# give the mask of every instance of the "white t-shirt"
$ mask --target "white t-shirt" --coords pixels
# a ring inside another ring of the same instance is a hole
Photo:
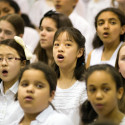
[[[79,106],[87,99],[87,95],[86,91],[85,82],[81,81],[83,82],[79,81],[76,81],[70,88],[66,89],[62,89],[57,87],[55,94],[55,96],[52,102],[52,103],[56,109],[56,110],[65,114],[69,116],[75,125],[79,125],[80,119],[79,110]]]

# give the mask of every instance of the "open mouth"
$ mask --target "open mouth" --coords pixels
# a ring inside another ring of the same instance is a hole
[[[106,37],[110,35],[108,34],[110,33],[106,32],[102,34],[105,36],[103,37]]]
[[[64,59],[64,56],[62,55],[58,55],[57,58],[60,59]]]
[[[7,70],[3,70],[2,73],[2,74],[6,75],[4,74],[8,74],[8,71]]]

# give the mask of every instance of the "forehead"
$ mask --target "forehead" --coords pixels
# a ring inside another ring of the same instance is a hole
[[[125,55],[125,44],[121,47],[120,51],[120,55],[121,53]]]
[[[109,85],[114,86],[115,84],[114,80],[110,74],[108,72],[104,71],[95,71],[88,77],[87,86],[89,85],[100,86],[105,83]]]
[[[120,21],[117,15],[118,14],[113,13],[115,12],[107,11],[102,12],[100,15],[99,15],[97,20],[104,19],[104,20],[107,19],[112,18],[116,19]]]
[[[0,1],[0,9],[8,8],[14,11],[14,9],[9,3],[2,1]]]
[[[69,39],[74,41],[74,38],[70,35],[72,34],[70,34],[66,31],[62,31],[64,32],[60,32],[56,39],[67,39],[65,40]]]
[[[25,80],[34,81],[40,81],[49,85],[48,81],[47,80],[44,72],[40,70],[36,69],[29,69],[27,70],[26,70],[23,72],[21,80]]]
[[[19,56],[18,52],[13,48],[7,45],[0,45],[0,55],[4,55],[9,54],[18,55]]]
[[[5,20],[1,20],[0,23],[0,28],[3,28],[15,31],[15,30],[12,24],[9,22]]]
[[[55,20],[49,17],[45,17],[42,22],[41,25],[48,25],[50,27],[54,25],[56,28],[56,24]],[[50,24],[51,24],[51,25],[50,26]]]

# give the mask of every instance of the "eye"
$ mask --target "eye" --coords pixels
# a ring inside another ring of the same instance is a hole
[[[24,82],[22,83],[21,84],[22,87],[27,87],[28,85],[28,83],[26,82]]]
[[[47,28],[48,33],[49,32],[53,31],[53,29],[51,28]]]
[[[104,23],[105,22],[101,21],[97,23],[98,26],[102,26]]]
[[[44,85],[40,83],[38,83],[37,82],[36,87],[40,89],[44,87]]]
[[[114,21],[109,22],[113,25],[117,23]]]
[[[66,42],[65,46],[71,46],[71,44],[67,43]]]
[[[8,35],[12,35],[12,32],[7,30],[6,32],[5,30],[5,34]]]
[[[96,88],[89,88],[88,91],[92,93],[94,93],[96,90]]]
[[[107,87],[103,88],[104,93],[105,92],[107,92],[111,89]]]
[[[8,60],[10,61],[14,59],[14,57],[7,57],[7,61]]]
[[[3,59],[4,58],[0,57],[0,61],[3,61]]]
[[[54,46],[59,46],[59,43],[54,43]]]

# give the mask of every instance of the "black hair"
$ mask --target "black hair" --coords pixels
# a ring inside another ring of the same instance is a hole
[[[82,77],[85,70],[85,38],[78,29],[71,27],[61,27],[63,28],[59,28],[55,34],[53,42],[54,43],[56,39],[57,39],[60,34],[66,32],[68,36],[69,37],[75,41],[78,46],[79,50],[81,48],[83,48],[84,52],[83,50],[83,55],[79,58],[77,59],[77,63],[74,71],[74,75],[77,80],[81,80]],[[55,70],[59,79],[60,76],[60,73],[59,68],[55,63]]]
[[[106,8],[102,10],[96,15],[95,20],[95,28],[97,28],[97,24],[98,18],[100,15],[101,14],[104,12],[110,11],[111,12],[112,12],[117,15],[120,21],[121,25],[121,26],[125,25],[125,16],[123,12],[116,8],[115,8],[109,7],[111,8]],[[93,44],[92,42],[94,48],[97,48],[103,45],[103,41],[101,40],[97,34],[98,33],[96,33],[93,40]],[[120,41],[124,41],[125,39],[125,33],[121,35],[120,36]]]

